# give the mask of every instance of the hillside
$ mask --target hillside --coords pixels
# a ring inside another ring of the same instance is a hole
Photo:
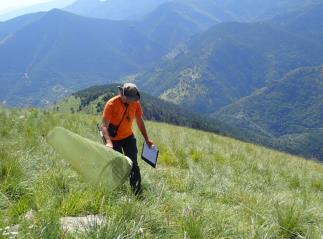
[[[188,110],[179,106],[152,96],[144,92],[141,92],[141,103],[143,107],[145,119],[176,125],[212,132],[240,139],[249,140],[256,138],[257,135],[252,135],[247,132],[231,126],[218,120],[191,112]],[[55,112],[74,113],[78,112],[101,116],[103,111],[104,106],[107,100],[118,94],[118,84],[107,85],[93,86],[83,90],[74,93],[70,96],[58,102],[51,107]]]
[[[108,1],[90,0],[79,0],[74,2],[71,6],[68,6],[65,10],[84,16],[90,17],[119,20],[137,20],[144,18],[148,15],[160,15],[164,10],[168,11],[172,9],[180,15],[187,15],[191,17],[191,13],[195,11],[195,17],[204,16],[205,19],[217,16],[218,19],[225,20],[229,19],[232,20],[231,16],[217,6],[217,4],[210,0],[144,0],[139,0],[135,1],[125,0],[112,0]],[[199,18],[194,20],[199,21]],[[175,21],[174,24],[178,24]],[[164,20],[168,19],[161,19]]]
[[[153,0],[141,0],[137,1],[121,0],[100,1],[96,0],[78,0],[70,6],[64,9],[68,11],[84,16],[108,19],[127,20],[132,20],[135,28],[150,39],[160,44],[169,49],[176,47],[176,45],[185,43],[195,34],[203,32],[213,25],[223,21],[237,20],[225,11],[218,7],[214,1],[208,0]]]
[[[154,67],[136,76],[135,82],[144,90],[150,91],[152,95],[157,95],[164,99],[191,109],[193,111],[208,114],[214,113],[221,108],[251,93],[258,88],[264,87],[267,82],[278,80],[290,71],[299,67],[320,65],[323,61],[323,45],[290,32],[288,30],[265,23],[220,23],[192,40],[186,52],[180,54],[173,59],[166,60]]]
[[[98,0],[79,0],[64,9],[83,16],[118,20],[131,19],[137,21],[136,28],[151,39],[164,45],[170,48],[176,46],[176,44],[185,42],[192,36],[198,33],[201,33],[217,23],[235,21],[241,22],[260,21],[271,18],[280,14],[286,15],[294,13],[294,11],[304,11],[308,8],[314,8],[322,0],[300,1],[293,1],[293,5],[287,1],[263,1],[255,0],[241,1],[238,3],[234,1],[190,0],[141,0],[137,1],[121,0],[100,1]],[[301,25],[307,24],[305,20]]]
[[[200,8],[194,10],[192,7],[180,7],[180,6],[166,5],[165,9],[157,10],[143,19],[131,22],[86,18],[55,9],[51,11],[25,15],[0,24],[0,59],[2,63],[0,67],[0,83],[4,86],[0,92],[0,100],[11,106],[44,106],[73,91],[92,85],[118,81],[120,77],[137,72],[157,61],[179,44],[187,42],[191,36],[204,30],[217,20],[202,13]]]
[[[0,22],[0,40],[1,44],[4,44],[5,43],[5,39],[7,38],[13,33],[21,29],[31,23],[40,19],[45,13],[43,12],[39,12],[35,14],[27,14],[20,17],[9,20],[5,22]]]
[[[230,3],[224,4],[210,0],[170,1],[157,0],[150,3],[155,6],[148,14],[134,21],[115,21],[82,17],[60,10],[55,10],[22,16],[6,22],[0,22],[0,85],[0,101],[9,106],[31,106],[43,107],[76,90],[97,84],[106,84],[120,81],[129,74],[137,78],[137,83],[146,90],[154,89],[153,94],[203,114],[213,113],[222,107],[252,93],[255,89],[263,87],[267,81],[277,80],[289,71],[298,67],[311,66],[322,64],[322,45],[319,40],[322,33],[320,22],[321,5],[313,5],[317,1],[296,2],[293,15],[287,14],[278,24],[270,20],[268,24],[258,23],[217,23],[227,21],[248,19],[230,10],[234,6]],[[108,1],[82,0],[86,4],[113,4],[131,7],[128,1]],[[274,7],[288,9],[289,4],[274,2]],[[272,9],[271,5],[266,1],[265,8]],[[245,2],[239,7],[249,6],[249,2]],[[205,33],[204,31],[217,24]],[[142,0],[143,4],[148,1]]]
[[[43,106],[69,92],[95,84],[101,83],[114,82],[124,75],[134,73],[157,60],[166,52],[163,47],[152,42],[143,35],[135,30],[129,23],[86,18],[58,10],[53,10],[39,17],[39,13],[36,18],[32,15],[27,16],[33,19],[28,25],[21,21],[15,20],[20,27],[15,26],[9,34],[7,28],[8,24],[12,25],[12,21],[6,22],[0,25],[0,37],[3,28],[8,34],[0,40],[0,82],[2,86],[0,92],[0,101],[6,101],[8,105],[31,106]],[[27,15],[20,18],[26,19]]]
[[[305,150],[312,151],[312,155],[317,157],[323,160],[323,136],[323,66],[318,67],[306,68],[301,68],[291,72],[285,76],[282,80],[275,82],[260,90],[258,90],[251,95],[240,100],[222,109],[215,114],[217,118],[232,125],[252,132],[265,134],[277,138],[281,138],[281,142],[286,141],[290,141],[289,148],[293,148],[293,152]],[[296,144],[292,143],[294,140],[303,142]]]
[[[140,160],[140,165],[143,177],[144,197],[139,200],[133,197],[127,184],[110,193],[104,194],[103,189],[93,188],[76,175],[63,160],[46,142],[44,136],[55,126],[60,125],[93,140],[100,142],[95,127],[98,117],[80,114],[60,114],[34,110],[9,110],[0,108],[1,123],[0,128],[1,137],[0,160],[0,233],[7,233],[5,227],[18,228],[12,226],[19,224],[19,238],[73,238],[76,234],[70,235],[60,227],[60,217],[100,214],[107,220],[107,224],[94,226],[79,234],[78,238],[186,238],[258,238],[266,235],[272,238],[318,238],[322,235],[323,183],[323,168],[321,164],[269,150],[264,148],[208,133],[157,123],[147,122],[148,132],[161,151],[156,171]],[[138,146],[142,144],[142,139],[138,134]],[[32,216],[24,217],[28,211]]]
[[[314,107],[312,100],[306,104],[297,102],[294,110],[301,114],[301,110],[304,109],[303,114],[307,115],[307,119],[302,121],[304,126],[307,122],[316,122],[317,127],[307,128],[303,126],[298,126],[301,130],[297,131],[295,122],[291,122],[291,115],[284,115],[279,118],[279,107],[274,103],[272,112],[261,112],[264,116],[258,124],[245,116],[240,117],[241,113],[235,113],[230,111],[232,107],[228,106],[228,110],[223,110],[217,115],[210,117],[192,112],[184,108],[152,96],[143,92],[141,100],[144,111],[145,119],[198,129],[219,134],[237,139],[262,145],[272,148],[309,158],[315,158],[323,161],[322,144],[320,129],[317,124],[321,123],[320,98],[322,94],[317,94],[316,90],[307,95],[312,95],[318,99]],[[110,85],[94,86],[77,92],[57,103],[51,107],[55,112],[74,113],[78,112],[96,115],[101,115],[105,104],[108,99],[118,94],[117,88],[117,84]],[[289,134],[275,136],[273,132],[261,128],[260,125],[271,122],[272,121],[278,122],[281,130],[290,128]],[[257,108],[250,105],[250,112],[257,111]],[[309,109],[314,113],[308,114],[304,112]],[[256,101],[265,104],[262,100]],[[277,119],[272,118],[277,114]],[[299,87],[298,83],[293,83]],[[303,104],[303,108],[298,106]],[[236,108],[240,109],[241,105]],[[314,83],[312,87],[316,87]],[[299,96],[297,94],[294,98]],[[271,102],[269,99],[267,103]],[[284,101],[288,101],[289,98]]]
[[[91,17],[121,20],[132,18],[133,19],[142,17],[150,13],[160,6],[166,3],[177,4],[183,4],[187,7],[191,7],[198,10],[200,14],[209,15],[216,15],[218,19],[222,19],[223,21],[232,20],[248,22],[253,21],[260,21],[269,19],[277,15],[283,14],[287,14],[291,12],[300,10],[323,2],[320,0],[307,0],[309,1],[295,0],[291,1],[287,0],[241,0],[238,2],[235,0],[217,1],[209,0],[138,0],[134,1],[128,0],[111,0],[107,1],[91,0],[78,0],[64,9],[80,15]]]
[[[307,129],[314,129],[323,128],[322,116],[323,112],[323,66],[320,67],[300,68],[291,72],[285,76],[282,80],[274,82],[266,87],[239,101],[222,109],[216,115],[221,115],[228,121],[227,117],[238,118],[240,114],[242,119],[246,117],[265,131],[270,132],[276,136],[293,133],[300,133]]]
[[[222,20],[222,19],[217,16],[225,15],[225,13],[222,14],[213,8],[209,9],[210,5],[205,6],[199,1],[195,1],[194,4],[190,4],[186,1],[172,1],[161,5],[155,10],[146,16],[136,24],[137,29],[151,39],[170,49],[174,48],[178,44],[187,43],[190,38],[196,34],[201,33]]]
[[[107,1],[91,0],[76,0],[71,5],[67,6],[64,10],[69,11],[76,14],[88,17],[100,18],[105,19],[115,20],[138,19],[151,12],[161,4],[171,0],[135,0],[137,1],[129,0],[111,0]]]
[[[242,0],[238,1],[234,0],[227,0],[225,1],[217,1],[217,6],[223,10],[223,11],[231,13],[234,16],[240,18],[240,21],[245,21],[249,22],[254,21],[262,21],[270,19],[278,15],[283,15],[287,14],[291,12],[298,11],[318,4],[323,3],[322,0],[310,0],[306,1],[300,0],[292,0],[294,1],[286,0]]]
[[[270,21],[274,24],[279,25],[287,29],[292,32],[304,36],[302,37],[310,38],[317,41],[321,41],[323,36],[323,14],[322,16],[323,8],[323,3],[316,5],[312,6],[284,15],[278,16]]]

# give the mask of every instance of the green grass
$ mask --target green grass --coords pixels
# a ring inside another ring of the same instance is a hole
[[[149,134],[160,150],[160,156],[156,170],[139,159],[143,179],[144,199],[136,199],[132,194],[128,183],[107,194],[102,190],[92,187],[82,180],[46,142],[44,137],[55,126],[62,126],[92,140],[100,141],[96,131],[96,123],[101,120],[95,116],[76,114],[53,113],[31,109],[20,110],[14,109],[10,110],[1,108],[0,113],[0,137],[0,228],[17,224],[21,224],[19,238],[75,238],[75,235],[67,235],[59,228],[59,218],[66,216],[79,216],[91,214],[100,214],[106,216],[107,224],[103,226],[95,225],[78,238],[312,238],[323,238],[323,167],[320,163],[295,157],[213,134],[190,129],[152,122],[146,122]],[[35,217],[29,221],[23,217],[30,209],[34,210]],[[140,152],[143,140],[135,127]]]

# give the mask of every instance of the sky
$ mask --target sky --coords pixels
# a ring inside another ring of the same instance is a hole
[[[54,1],[52,0],[0,0],[0,13],[5,13],[14,10],[26,7],[26,6],[30,6],[36,4],[48,2]]]

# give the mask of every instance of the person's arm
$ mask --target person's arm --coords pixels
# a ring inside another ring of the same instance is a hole
[[[102,121],[101,128],[103,135],[106,141],[106,146],[112,148],[113,148],[113,146],[110,136],[108,132],[108,127],[110,122],[107,122],[107,121],[103,119]]]
[[[137,115],[136,120],[138,127],[142,134],[144,138],[147,145],[151,148],[153,144],[153,141],[150,140],[148,136],[144,122],[142,116],[138,116]]]

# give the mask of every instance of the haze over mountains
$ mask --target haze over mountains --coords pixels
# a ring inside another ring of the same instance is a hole
[[[85,18],[59,10],[52,11],[35,15],[23,16],[28,20],[32,19],[30,24],[26,24],[18,18],[4,23],[4,27],[0,30],[0,35],[4,35],[1,41],[0,50],[0,73],[1,83],[3,87],[0,94],[7,100],[19,105],[19,100],[14,97],[31,97],[30,101],[20,100],[20,102],[38,105],[42,104],[38,100],[51,94],[59,93],[60,90],[78,89],[97,83],[117,81],[121,76],[138,71],[144,65],[148,65],[158,59],[166,52],[163,47],[152,42],[126,22],[117,22],[106,20]],[[6,28],[10,23],[16,30],[6,35],[1,30],[8,32]]]
[[[114,20],[137,19],[149,13],[161,4],[171,0],[122,0],[114,1],[108,0],[104,1],[94,0],[77,0],[72,4],[64,9],[73,13],[88,17],[100,18]]]
[[[283,142],[310,142],[306,150],[313,146],[317,156],[317,146],[311,145],[314,130],[320,133],[323,111],[320,100],[323,93],[320,87],[320,70],[323,63],[323,0],[302,1],[298,0],[273,1],[247,0],[238,1],[184,0],[140,0],[136,1],[122,0],[116,1],[78,0],[63,10],[53,10],[25,15],[0,23],[0,101],[9,106],[45,106],[75,91],[93,85],[133,80],[144,91],[199,113],[229,121],[233,125],[247,129],[260,136]],[[269,105],[274,103],[287,104],[298,101],[289,96],[284,103],[282,98],[274,100],[276,95],[283,95],[288,91],[293,92],[295,85],[286,82],[297,82],[298,90],[295,98],[309,97],[313,100],[289,105],[297,111],[286,111]],[[318,97],[314,96],[312,90],[315,85]],[[253,101],[262,102],[261,107]],[[270,95],[263,89],[270,89]],[[270,110],[263,112],[268,106]],[[280,116],[284,111],[284,117]]]
[[[203,34],[195,38],[188,48],[187,52],[182,54],[171,60],[166,61],[142,74],[137,76],[136,81],[143,89],[151,89],[152,93],[175,103],[181,104],[201,113],[212,113],[242,97],[250,94],[255,90],[264,86],[266,82],[278,80],[291,70],[304,66],[315,66],[323,63],[323,45],[318,41],[292,33],[286,29],[282,29],[265,23],[222,23],[215,26]]]
[[[0,21],[4,21],[9,20],[13,18],[27,14],[34,13],[41,11],[48,11],[54,8],[63,8],[68,6],[76,0],[48,0],[47,2],[41,3],[36,4],[24,7],[15,7],[17,8],[10,11],[8,11],[0,12]],[[26,4],[25,1],[20,1],[22,5]],[[16,2],[18,1],[13,1]]]
[[[306,1],[300,0],[296,0],[292,1],[288,0],[224,0],[153,0],[109,0],[105,1],[95,0],[76,0],[73,4],[64,9],[84,16],[118,20],[139,18],[154,10],[159,6],[164,3],[181,4],[204,13],[205,15],[216,16],[220,20],[253,21],[266,20],[280,14],[285,14],[322,2],[319,0],[310,0]]]
[[[278,16],[272,19],[272,24],[277,24],[283,27],[286,27],[290,31],[308,38],[312,38],[320,42],[322,41],[323,33],[323,24],[322,19],[323,5],[322,3],[317,5],[307,7],[283,16]]]

